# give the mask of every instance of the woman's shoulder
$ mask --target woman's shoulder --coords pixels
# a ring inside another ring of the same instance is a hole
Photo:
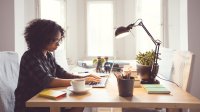
[[[42,57],[41,55],[43,54],[39,52],[35,52],[31,50],[27,50],[27,52],[26,50],[22,56],[22,59],[28,60],[31,59],[38,59]]]
[[[32,53],[28,50],[26,51],[25,51],[21,58],[20,65],[23,66],[28,66],[30,62],[31,63],[33,59],[33,57]]]
[[[26,50],[22,56],[22,58],[25,58],[31,56],[33,54],[29,51],[31,50],[27,50],[27,52]]]
[[[35,55],[37,53],[32,52],[34,51],[28,50],[27,51],[26,50],[22,56],[23,57],[30,57]]]

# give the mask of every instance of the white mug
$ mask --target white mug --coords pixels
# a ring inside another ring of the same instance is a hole
[[[70,84],[71,84],[74,91],[84,91],[85,89],[85,79],[75,79],[71,80]]]

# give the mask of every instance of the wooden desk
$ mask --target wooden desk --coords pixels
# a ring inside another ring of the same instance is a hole
[[[108,81],[108,84],[106,88],[94,88],[90,90],[87,94],[80,95],[76,95],[72,93],[69,91],[67,91],[67,97],[57,100],[52,100],[35,96],[26,102],[26,106],[29,107],[49,107],[51,108],[51,112],[59,111],[60,106],[61,107],[130,107],[149,108],[196,108],[200,108],[200,100],[194,97],[188,93],[179,88],[175,85],[171,83],[163,81],[161,83],[171,91],[171,94],[147,94],[147,92],[142,88],[134,88],[134,90],[133,97],[120,97],[118,94],[118,90],[115,76],[111,76]],[[55,89],[65,90],[66,92],[66,88],[57,88]]]

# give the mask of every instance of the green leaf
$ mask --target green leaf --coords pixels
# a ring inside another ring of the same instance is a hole
[[[139,52],[136,56],[137,63],[144,65],[150,66],[151,64],[152,66],[155,56],[155,54],[153,50],[149,51],[147,51],[143,53]]]

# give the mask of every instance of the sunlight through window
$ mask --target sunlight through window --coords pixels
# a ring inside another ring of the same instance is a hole
[[[91,1],[89,0],[87,3],[87,52],[88,56],[113,56],[113,2],[111,1]]]

